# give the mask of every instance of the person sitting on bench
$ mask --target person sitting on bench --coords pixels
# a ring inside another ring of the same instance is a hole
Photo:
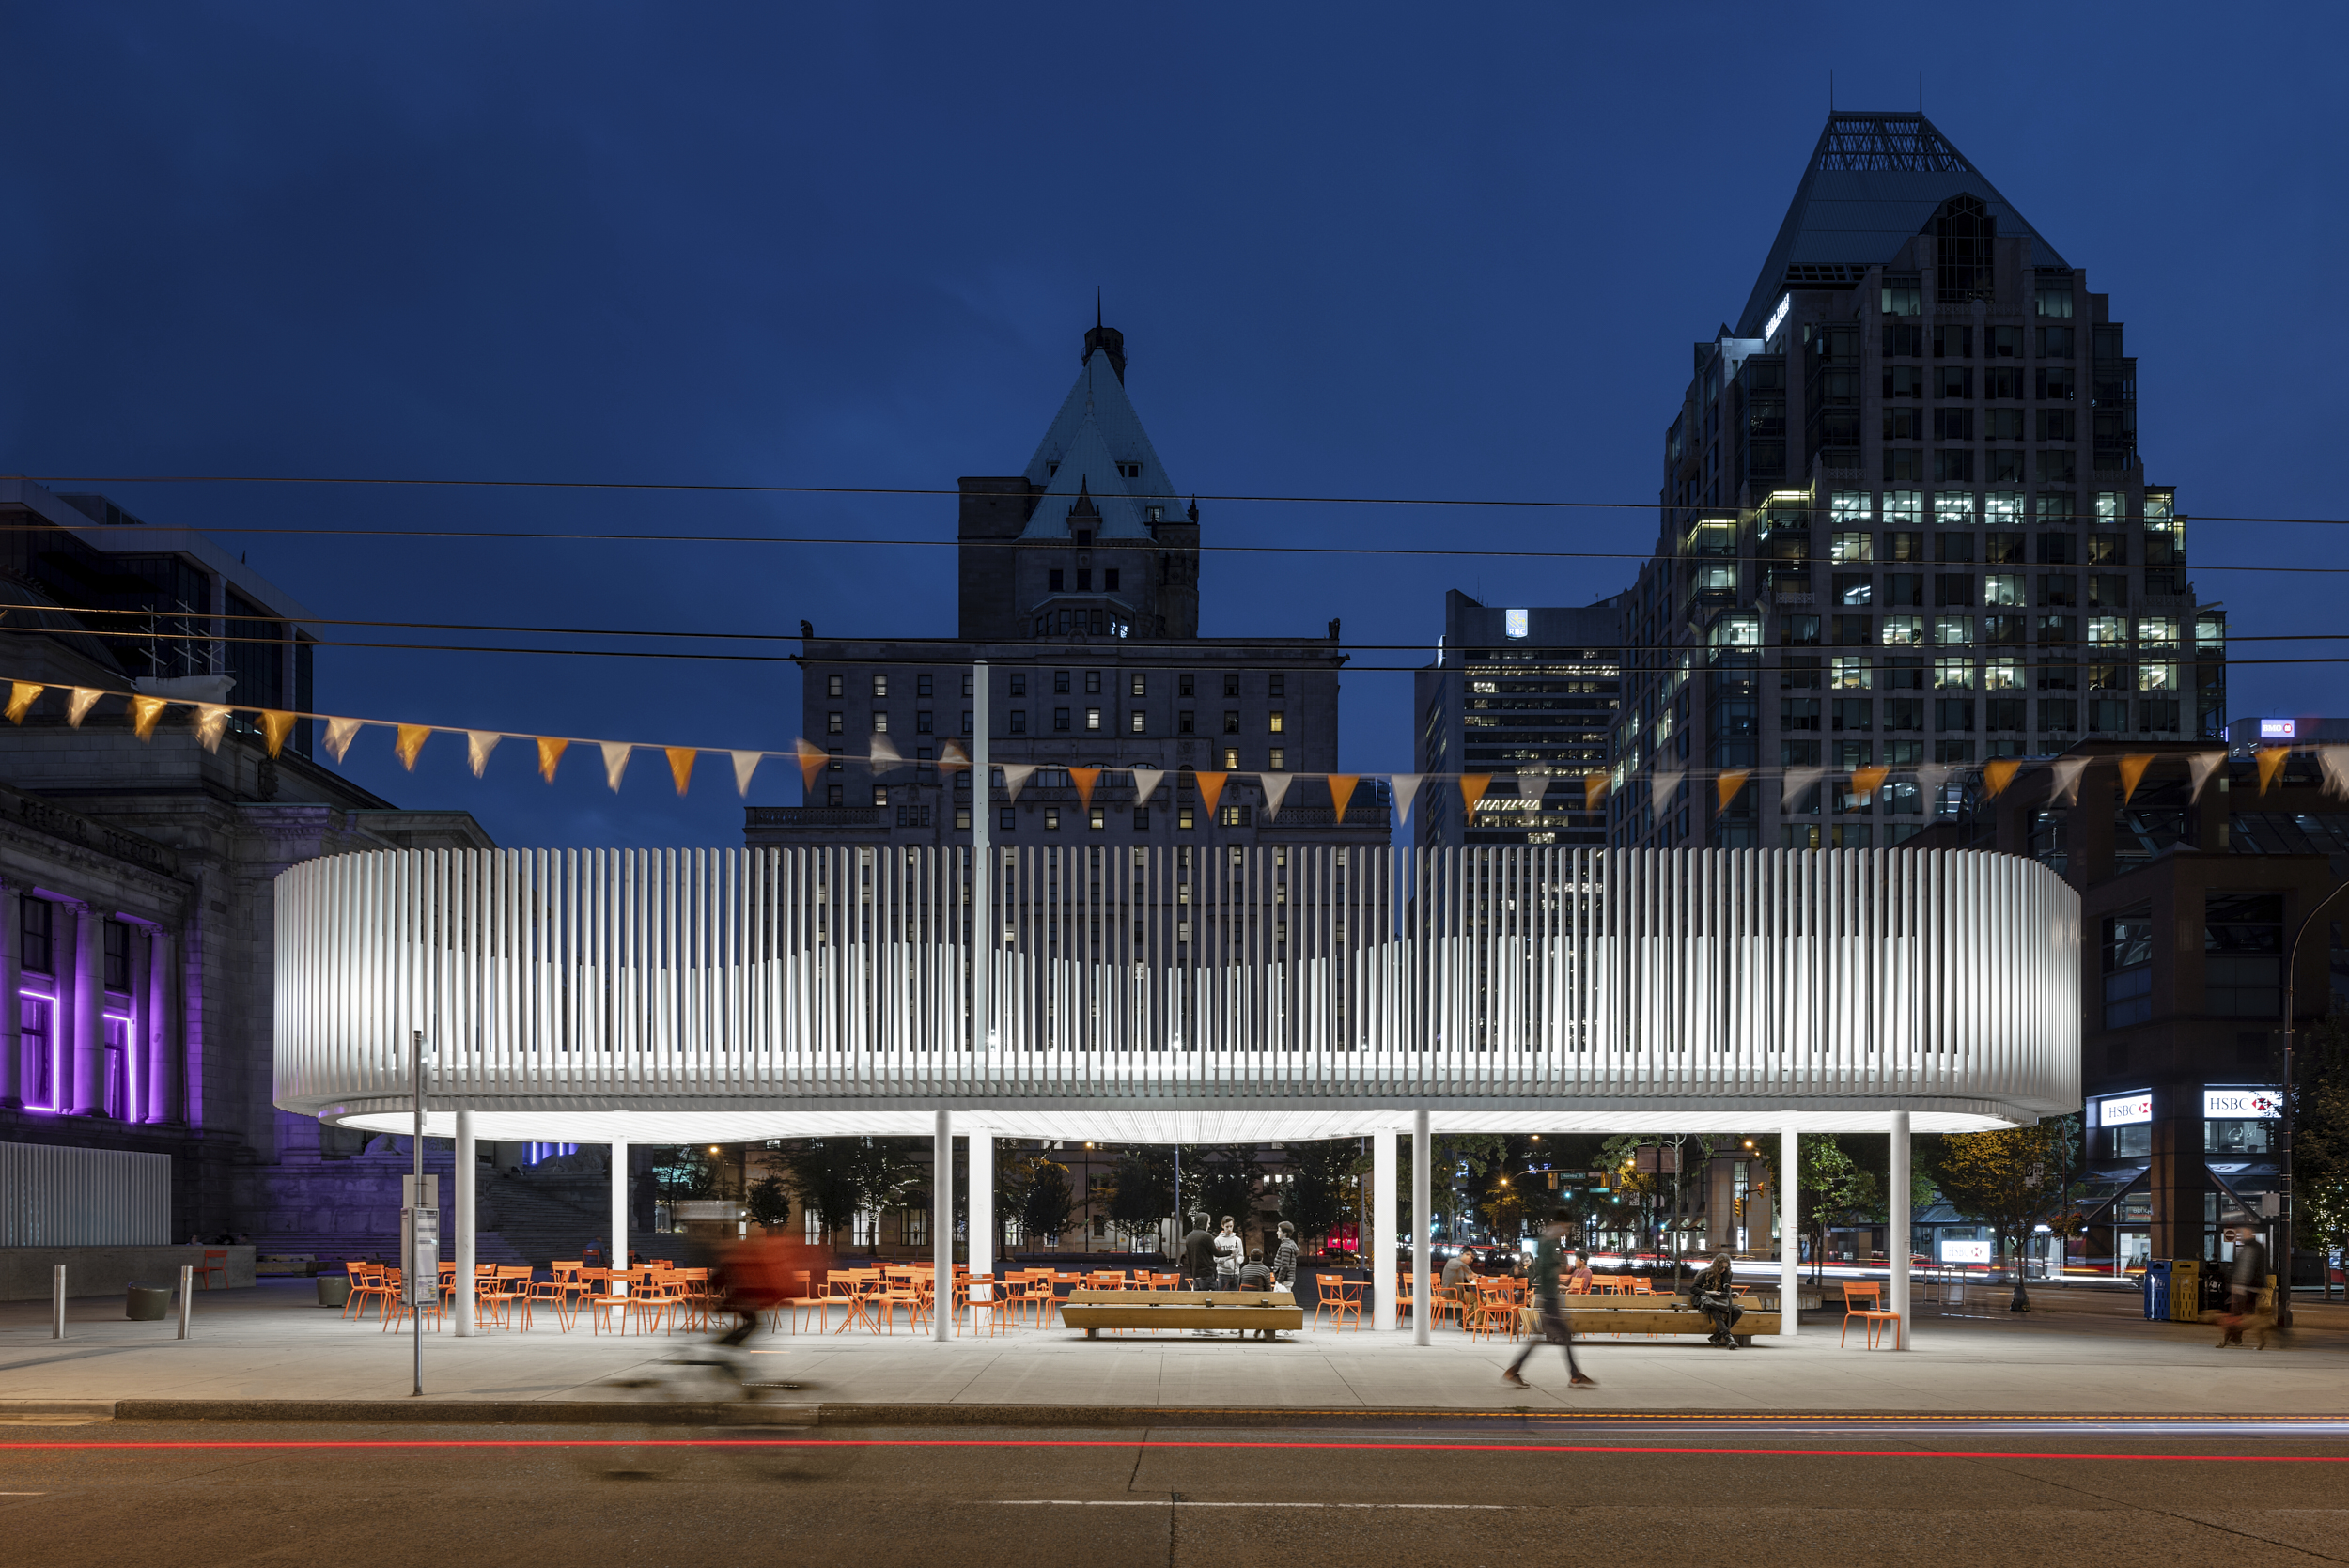
[[[1723,1347],[1735,1348],[1735,1325],[1745,1314],[1736,1305],[1732,1279],[1733,1262],[1728,1252],[1721,1252],[1693,1281],[1690,1288],[1691,1306],[1711,1319],[1715,1327],[1708,1343]]]

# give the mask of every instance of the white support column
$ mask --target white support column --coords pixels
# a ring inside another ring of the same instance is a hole
[[[955,1297],[953,1218],[954,1208],[954,1142],[951,1111],[941,1109],[935,1112],[932,1218],[934,1254],[933,1337],[941,1342],[950,1339]]]
[[[1887,1251],[1890,1264],[1889,1309],[1899,1315],[1897,1348],[1906,1348],[1914,1325],[1910,1313],[1911,1141],[1910,1112],[1901,1109],[1890,1113],[1890,1222]]]
[[[1430,1163],[1432,1158],[1428,1111],[1423,1109],[1413,1111],[1412,1137],[1412,1282],[1414,1344],[1431,1344],[1431,1305],[1430,1242],[1432,1190]]]
[[[613,1240],[608,1265],[612,1269],[624,1270],[629,1267],[629,1167],[630,1146],[626,1141],[614,1140],[611,1145],[611,1206],[610,1217]],[[626,1295],[625,1284],[614,1283],[614,1295]]]
[[[1373,1135],[1373,1190],[1371,1244],[1368,1253],[1374,1306],[1374,1328],[1389,1332],[1399,1327],[1395,1286],[1397,1242],[1397,1206],[1395,1199],[1396,1156],[1396,1132],[1383,1128]]]
[[[476,1258],[476,1178],[477,1165],[474,1110],[460,1107],[457,1111],[453,1155],[454,1166],[453,1260],[454,1264],[454,1330],[456,1337],[473,1337],[476,1330],[476,1299],[474,1272]]]
[[[969,1166],[969,1188],[967,1205],[969,1231],[969,1267],[973,1279],[995,1272],[993,1217],[995,1152],[993,1136],[973,1130],[967,1137]]]
[[[1781,1273],[1780,1292],[1781,1337],[1792,1338],[1798,1332],[1800,1267],[1797,1198],[1799,1182],[1799,1156],[1798,1134],[1791,1118],[1782,1130],[1780,1172]]]
[[[999,940],[990,894],[993,878],[991,833],[993,807],[991,800],[989,666],[979,660],[972,665],[973,691],[972,907],[969,919],[972,1011],[972,1048],[984,1052],[991,1045],[992,1018],[991,973]],[[978,1273],[974,1250],[972,1272]]]

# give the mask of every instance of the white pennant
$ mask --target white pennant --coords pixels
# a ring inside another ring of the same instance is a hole
[[[1397,773],[1389,775],[1398,825],[1408,825],[1408,816],[1423,776],[1418,773]]]
[[[196,709],[196,724],[199,740],[208,752],[217,752],[232,709],[225,706],[198,704]]]
[[[871,767],[877,773],[897,768],[902,762],[902,756],[885,735],[875,734],[871,738],[868,758]]]
[[[1654,810],[1660,815],[1671,809],[1672,800],[1686,774],[1682,770],[1668,773],[1658,772],[1653,775],[1652,783]]]
[[[1164,776],[1164,769],[1137,768],[1131,770],[1138,804],[1146,803]]]
[[[78,728],[91,709],[104,693],[97,690],[75,687],[71,689],[68,707],[69,724]]]
[[[755,751],[735,751],[730,753],[739,794],[746,798],[752,777],[766,753]]]
[[[2208,781],[2225,760],[2225,753],[2220,751],[2204,751],[2190,754],[2187,759],[2190,777],[2190,802],[2198,800]]]
[[[1814,767],[1785,768],[1781,780],[1781,812],[1793,812],[1797,809],[1797,804],[1805,792],[1824,777],[1825,768]]]
[[[1016,804],[1020,790],[1036,770],[1036,766],[1032,764],[1004,764],[1002,768],[1009,800]]]
[[[490,755],[502,737],[501,732],[467,731],[468,755],[471,771],[475,778],[483,777]]]
[[[1264,773],[1257,776],[1265,795],[1268,820],[1277,815],[1295,776],[1286,772],[1277,773]]]
[[[2073,804],[2076,800],[2080,779],[2089,759],[2085,757],[2055,758],[2049,764],[2052,780],[2049,798],[2051,804]]]
[[[1952,770],[1952,765],[1944,764],[1921,765],[1917,771],[1925,816],[1937,816],[1941,789]]]
[[[2317,755],[2326,788],[2338,799],[2349,800],[2349,746],[2328,745],[2318,748]]]
[[[632,748],[629,743],[599,742],[609,786],[615,793],[620,790],[623,774],[628,764]]]
[[[362,725],[362,721],[355,719],[333,718],[328,720],[323,743],[330,755],[338,765],[342,762]]]

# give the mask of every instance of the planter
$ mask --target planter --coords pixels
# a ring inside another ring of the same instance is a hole
[[[132,1283],[127,1287],[126,1318],[135,1321],[162,1321],[166,1317],[173,1292],[171,1287],[141,1283]]]
[[[339,1275],[321,1275],[317,1278],[318,1306],[339,1309],[347,1305],[350,1290],[350,1281],[347,1273]]]

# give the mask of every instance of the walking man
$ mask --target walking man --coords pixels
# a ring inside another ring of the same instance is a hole
[[[1539,1234],[1532,1270],[1532,1287],[1543,1334],[1541,1342],[1530,1340],[1502,1375],[1503,1383],[1519,1388],[1529,1387],[1520,1371],[1538,1343],[1560,1344],[1570,1372],[1570,1388],[1595,1388],[1595,1381],[1580,1372],[1572,1348],[1571,1326],[1563,1308],[1561,1287],[1562,1242],[1568,1232],[1569,1217],[1563,1209]]]

